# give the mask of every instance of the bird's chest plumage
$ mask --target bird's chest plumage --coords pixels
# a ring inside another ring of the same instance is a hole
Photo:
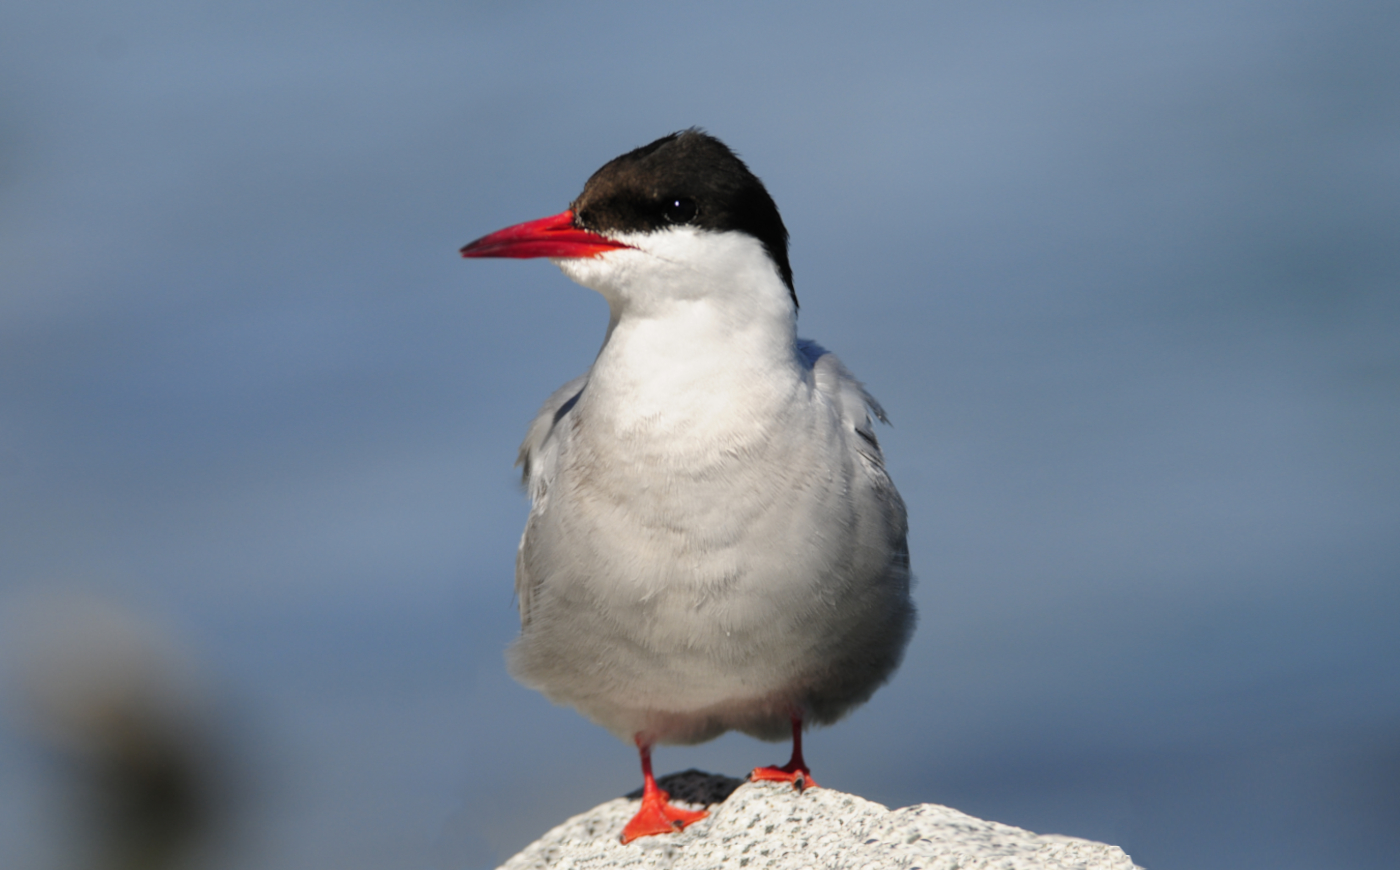
[[[854,524],[829,515],[850,510],[841,463],[819,462],[837,433],[829,410],[798,383],[788,398],[758,413],[749,401],[746,426],[736,425],[734,414],[720,427],[704,401],[666,413],[624,415],[626,426],[580,399],[560,432],[558,465],[542,508],[533,515],[522,556],[541,585],[532,609],[543,622],[527,626],[525,634],[568,634],[581,649],[594,644],[609,664],[608,674],[595,676],[611,698],[636,693],[631,703],[672,709],[750,695],[762,697],[788,682],[797,666],[785,663],[806,648],[797,638],[838,610],[823,598],[833,573],[844,574]],[[585,686],[596,678],[572,671],[563,682]],[[824,523],[811,522],[814,508],[828,515]],[[683,684],[684,701],[669,692]]]
[[[776,575],[800,566],[800,541],[793,536],[794,501],[835,484],[834,475],[817,460],[811,438],[792,439],[795,430],[810,436],[832,426],[829,412],[796,380],[785,391],[770,388],[717,391],[714,386],[671,394],[669,402],[649,401],[640,396],[611,408],[580,400],[563,441],[548,510],[556,513],[559,532],[590,556],[587,576],[576,577],[601,597],[650,602],[673,598],[678,606],[695,605],[725,594],[742,595],[746,583],[781,581]],[[778,570],[778,554],[784,552],[786,569]]]

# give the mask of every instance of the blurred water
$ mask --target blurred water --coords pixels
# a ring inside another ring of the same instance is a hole
[[[502,225],[558,211],[605,159],[679,128],[699,123],[734,146],[771,188],[790,228],[803,331],[838,352],[884,402],[896,425],[881,437],[908,505],[922,623],[902,673],[848,722],[812,735],[810,756],[821,782],[894,805],[933,800],[1022,827],[1114,840],[1148,868],[1389,866],[1400,839],[1400,547],[1397,542],[1400,414],[1400,215],[1400,14],[1384,3],[972,4],[706,6],[516,4],[20,3],[0,9],[0,605],[53,587],[97,593],[171,627],[231,697],[256,799],[228,867],[490,866],[569,814],[636,787],[635,754],[570,711],[555,709],[506,678],[499,654],[516,629],[510,577],[525,506],[510,465],[525,424],[548,392],[587,366],[603,334],[605,306],[543,263],[460,263],[456,247]],[[47,766],[21,735],[0,740],[0,865],[55,867],[65,817]],[[657,766],[738,772],[779,759],[782,749],[731,736],[701,748],[660,750]]]

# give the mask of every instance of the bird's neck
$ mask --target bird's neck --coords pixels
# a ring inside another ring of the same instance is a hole
[[[683,437],[687,432],[701,434],[732,426],[750,426],[776,414],[801,386],[803,369],[795,344],[795,313],[791,310],[741,310],[705,299],[679,301],[647,316],[615,316],[604,345],[592,369],[587,390],[590,415],[601,415],[616,433],[653,432],[670,437]]]

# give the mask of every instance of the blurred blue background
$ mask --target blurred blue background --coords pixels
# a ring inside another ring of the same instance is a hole
[[[836,351],[891,411],[883,445],[908,507],[922,621],[901,673],[861,711],[810,738],[808,756],[821,783],[894,806],[933,801],[1013,825],[1116,842],[1149,869],[1393,867],[1400,833],[1400,5],[1378,2],[740,4],[372,2],[7,2],[0,9],[0,608],[65,589],[141,614],[201,664],[241,783],[236,843],[211,864],[268,868],[489,867],[556,823],[640,784],[634,749],[508,679],[500,653],[516,631],[512,559],[527,506],[511,466],[524,427],[546,395],[589,365],[606,325],[606,305],[543,262],[461,262],[456,248],[489,230],[560,211],[603,161],[673,130],[699,124],[732,145],[767,183],[790,228],[802,331]],[[67,814],[49,757],[21,727],[0,730],[0,865],[59,867]],[[738,775],[787,751],[733,735],[701,747],[659,749],[658,769],[703,768]]]

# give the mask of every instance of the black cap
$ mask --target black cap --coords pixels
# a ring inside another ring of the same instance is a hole
[[[758,177],[721,141],[695,127],[672,134],[613,159],[595,172],[571,207],[576,227],[596,232],[653,232],[684,224],[714,231],[742,231],[757,239],[771,257],[796,306],[797,300],[787,253],[788,235],[776,205]]]

